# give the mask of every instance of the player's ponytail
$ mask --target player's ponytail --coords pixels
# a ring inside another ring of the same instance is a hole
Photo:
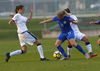
[[[15,9],[15,13],[18,13],[19,9],[21,9],[25,6],[21,5],[17,5]]]
[[[63,10],[65,13],[65,15],[69,15],[70,17],[71,13],[71,12],[69,8],[67,8]]]
[[[21,9],[25,6],[21,5],[17,5],[15,9],[15,14],[18,13],[19,9]],[[11,14],[9,16],[12,18],[15,16]]]
[[[12,18],[15,16],[11,14],[9,16]]]

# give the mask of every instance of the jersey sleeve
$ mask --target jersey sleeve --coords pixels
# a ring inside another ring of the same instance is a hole
[[[28,20],[27,16],[26,18],[25,16],[25,22],[29,21]]]
[[[16,22],[18,18],[18,14],[14,15],[15,16],[11,19]]]
[[[98,22],[100,25],[100,20]]]
[[[69,17],[69,19],[73,19],[71,20],[75,21],[73,18]]]
[[[58,21],[56,20],[58,19],[56,15],[52,20],[54,21]]]
[[[74,14],[72,18],[75,20],[78,20],[76,16]]]

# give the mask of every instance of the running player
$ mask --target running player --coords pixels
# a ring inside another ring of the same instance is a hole
[[[53,19],[51,19],[44,21],[40,22],[40,24],[43,24],[48,22],[57,21],[60,27],[62,32],[61,33],[56,41],[55,46],[56,48],[57,46],[57,48],[63,55],[64,57],[60,60],[68,60],[69,59],[67,55],[61,45],[66,39],[69,40],[70,44],[75,47],[77,48],[75,49],[77,49],[85,55],[88,60],[89,58],[89,57],[87,53],[82,49],[80,45],[76,44],[74,39],[75,35],[74,37],[74,32],[71,27],[70,24],[70,22],[73,22],[75,24],[78,22],[74,20],[70,17],[66,16],[65,17],[65,12],[63,11],[58,11],[57,13],[57,17],[56,15]]]
[[[85,34],[81,33],[77,25],[78,24],[75,24],[71,22],[70,24],[72,28],[74,31],[75,37],[75,41],[79,42],[83,42],[84,41],[86,46],[88,50],[89,55],[90,53],[90,58],[94,57],[98,55],[97,53],[93,53],[92,51],[92,47],[88,39]],[[71,15],[71,12],[69,8],[65,8],[67,9],[64,9],[66,15],[70,16],[72,18],[78,22],[79,22],[76,16],[75,15]],[[72,46],[69,44],[67,48],[67,53],[70,59],[71,52],[72,50]]]
[[[9,21],[9,25],[13,25],[14,21],[16,23],[18,31],[17,29],[17,31],[20,43],[20,44],[22,48],[22,50],[17,50],[10,53],[8,53],[10,52],[6,53],[6,62],[8,62],[9,58],[14,55],[16,55],[23,54],[27,52],[27,44],[33,45],[34,42],[37,46],[37,48],[39,52],[40,56],[40,60],[50,60],[45,58],[44,57],[43,50],[40,42],[37,38],[37,37],[33,35],[33,34],[29,32],[27,26],[26,27],[26,22],[30,23],[28,22],[30,22],[32,18],[33,9],[32,6],[30,10],[30,14],[29,18],[27,18],[21,15],[24,13],[25,9],[23,5],[17,5],[15,9],[15,13],[17,13],[13,16],[11,17],[13,17],[12,20]]]

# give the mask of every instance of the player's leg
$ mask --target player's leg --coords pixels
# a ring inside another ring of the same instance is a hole
[[[57,47],[57,48],[63,55],[64,57],[60,60],[68,60],[69,59],[62,46],[61,47],[62,41],[58,39],[57,39],[55,43],[55,47]]]
[[[84,51],[80,45],[76,44],[74,39],[70,39],[69,41],[72,46],[73,46],[85,55],[88,60],[89,58],[88,54]]]
[[[23,47],[22,45],[22,50],[17,50],[10,53],[8,53],[10,52],[6,53],[6,62],[8,62],[8,60],[9,60],[11,56],[16,55],[23,54],[27,52],[27,46],[25,44]]]
[[[85,42],[87,48],[90,55],[90,58],[94,57],[98,55],[97,53],[93,53],[92,51],[92,47],[87,37],[85,35],[81,40]]]
[[[40,55],[40,59],[41,58],[40,60],[49,60],[49,59],[44,58],[43,49],[41,44],[39,40],[38,39],[34,42],[37,46],[38,51]]]
[[[67,54],[70,59],[72,48],[71,43],[70,45],[69,41],[66,42],[68,42],[67,53]]]
[[[28,36],[24,33],[22,34],[18,34],[19,39],[21,47],[22,47],[22,50],[17,50],[10,53],[8,53],[10,52],[6,53],[6,62],[8,62],[9,58],[14,55],[16,55],[23,54],[27,52],[27,45],[25,41],[25,39],[28,39],[24,36]]]

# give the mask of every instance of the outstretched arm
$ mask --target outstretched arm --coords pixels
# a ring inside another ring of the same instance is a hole
[[[46,20],[39,23],[40,24],[49,23],[47,22],[52,22],[54,20],[50,19],[48,20]]]
[[[80,22],[77,20],[73,21],[72,19],[69,19],[69,21],[75,24],[78,24]]]
[[[95,24],[100,25],[100,23],[98,22],[92,22],[94,21],[90,22],[90,24]]]
[[[33,7],[31,7],[30,10],[30,15],[27,21],[28,22],[30,22],[32,18],[33,11]]]

